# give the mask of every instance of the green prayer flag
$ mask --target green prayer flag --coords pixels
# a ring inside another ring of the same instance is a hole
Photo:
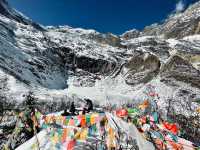
[[[140,111],[136,108],[128,108],[128,113],[138,113]]]
[[[37,119],[40,119],[41,115],[41,113],[37,111],[36,114],[35,114]]]
[[[60,128],[58,128],[58,132],[57,130],[59,137],[61,135],[62,137],[62,129]]]
[[[86,115],[86,123],[89,124],[90,122],[91,115],[90,117],[90,115]]]
[[[69,121],[71,117],[69,116],[67,116],[65,120],[65,125],[68,125]]]

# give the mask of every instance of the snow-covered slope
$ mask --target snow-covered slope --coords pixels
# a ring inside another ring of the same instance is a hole
[[[184,71],[187,72],[189,67],[193,70],[189,71],[190,80],[184,80],[185,76],[175,79],[189,86],[189,88],[193,88],[192,83],[195,87],[200,87],[198,82],[199,72],[199,54],[200,40],[197,35],[186,37],[180,40],[170,39],[163,39],[162,36],[145,36],[139,37],[131,35],[128,39],[119,37],[112,34],[102,34],[92,30],[86,30],[78,28],[72,28],[68,26],[52,27],[42,27],[42,29],[38,29],[33,22],[8,6],[7,2],[3,0],[1,2],[0,29],[0,40],[1,44],[0,51],[0,65],[2,72],[13,77],[15,81],[13,86],[20,87],[26,87],[26,89],[33,90],[41,96],[44,93],[50,93],[57,90],[59,94],[75,95],[83,97],[88,97],[95,100],[101,101],[105,99],[105,95],[109,95],[110,99],[117,103],[117,99],[123,100],[126,99],[132,100],[145,85],[155,81],[159,81],[169,87],[174,88],[162,81],[170,78],[163,75],[163,66],[168,67],[169,62],[174,55],[179,55],[188,62]],[[184,13],[178,15],[183,15],[187,12],[193,8],[192,7]],[[193,64],[193,69],[189,66]],[[192,75],[191,71],[196,73]],[[137,31],[133,30],[131,33]],[[129,33],[128,31],[124,36]],[[91,94],[89,91],[93,91]],[[169,95],[173,95],[171,92]],[[197,13],[195,17],[199,14]]]

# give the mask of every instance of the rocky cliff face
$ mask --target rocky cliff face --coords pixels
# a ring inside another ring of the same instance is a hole
[[[144,35],[164,35],[165,38],[176,38],[180,39],[186,36],[197,34],[199,34],[200,32],[200,9],[199,11],[200,3],[198,2],[189,7],[185,12],[181,13],[174,14],[170,16],[169,17],[169,18],[165,20],[163,24],[160,25],[156,24],[153,25],[145,28],[145,29],[143,32]]]
[[[72,99],[76,100],[87,97],[95,101],[96,104],[105,104],[105,99],[113,104],[120,104],[129,102],[134,103],[138,103],[145,98],[144,90],[149,83],[154,86],[160,98],[158,102],[159,108],[164,116],[170,113],[180,114],[186,117],[190,117],[196,115],[195,111],[200,105],[197,100],[200,98],[200,37],[199,32],[200,2],[198,2],[188,8],[185,12],[174,15],[170,17],[161,25],[153,25],[140,32],[136,30],[129,31],[122,35],[118,36],[111,34],[102,34],[93,30],[87,30],[65,26],[55,27],[43,27],[20,14],[8,6],[6,0],[0,0],[0,82],[5,84],[6,88],[0,88],[1,96],[8,102],[17,101],[19,104],[25,98],[22,96],[32,90],[40,101],[46,101],[48,104],[53,102],[65,99]]]

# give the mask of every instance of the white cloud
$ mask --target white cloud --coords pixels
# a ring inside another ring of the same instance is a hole
[[[183,0],[180,0],[176,5],[176,12],[180,12],[184,10],[185,8],[185,4]]]

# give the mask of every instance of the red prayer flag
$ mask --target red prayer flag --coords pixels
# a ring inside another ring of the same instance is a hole
[[[178,128],[176,124],[171,124],[167,122],[164,122],[163,124],[166,129],[170,131],[174,134],[176,135],[178,132]]]
[[[81,121],[81,127],[85,127],[86,125],[86,120],[85,115],[83,115]]]
[[[128,111],[125,109],[120,109],[116,111],[116,115],[119,117],[124,117],[128,115]]]
[[[68,148],[65,150],[74,150],[74,149],[76,142],[75,140],[70,140],[68,143],[66,148]]]

